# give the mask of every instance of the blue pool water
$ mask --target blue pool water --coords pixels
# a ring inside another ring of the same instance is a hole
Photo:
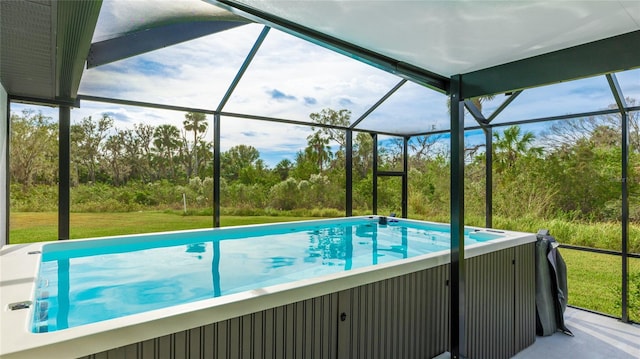
[[[388,262],[449,249],[449,226],[398,220],[381,226],[376,218],[347,219],[249,227],[233,229],[191,231],[154,235],[119,237],[89,241],[78,241],[44,245],[35,296],[32,326],[32,332],[48,332],[161,308],[294,281]],[[492,233],[468,231],[465,235],[466,245],[501,237]]]

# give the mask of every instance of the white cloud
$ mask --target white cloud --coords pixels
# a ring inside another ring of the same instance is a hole
[[[303,121],[310,121],[309,114],[327,108],[351,110],[353,122],[401,79],[395,76],[302,40],[272,29],[223,111]],[[216,108],[264,26],[251,24],[85,71],[80,90],[83,94],[212,110]],[[409,82],[368,117],[358,128],[396,133],[410,133],[449,129],[449,119],[446,96]],[[613,102],[603,77],[527,90],[494,121],[509,121],[601,109]],[[310,130],[306,127],[227,118],[223,120],[223,150],[242,143],[249,144],[259,149],[263,155],[293,153],[304,147]],[[74,117],[99,116],[104,112],[112,113],[118,121],[117,127],[127,127],[140,122],[153,124],[172,123],[180,127],[185,113],[85,102],[80,109],[74,110]],[[620,74],[621,86],[632,96],[640,97],[640,69]],[[128,14],[116,6],[101,21],[125,24]],[[485,105],[485,115],[489,114],[506,98],[500,95]],[[469,116],[465,124],[476,125]]]

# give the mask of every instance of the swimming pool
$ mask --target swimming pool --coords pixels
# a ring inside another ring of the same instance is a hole
[[[5,287],[2,294],[3,306],[18,302],[32,302],[28,309],[7,311],[8,316],[21,315],[26,332],[21,334],[23,345],[10,344],[14,352],[6,351],[9,336],[3,319],[1,354],[32,355],[39,350],[57,348],[62,357],[85,355],[203,326],[298,302],[335,294],[348,289],[445,265],[448,261],[448,225],[417,221],[393,219],[382,225],[379,217],[353,217],[349,218],[291,223],[96,239],[3,248],[3,259],[17,259],[21,252],[23,261],[35,262],[31,272],[35,277],[15,285],[31,289],[18,300],[10,299],[5,303]],[[532,234],[468,228],[465,239],[468,258],[527,244],[536,239]]]
[[[436,252],[449,248],[449,234],[447,226],[391,219],[382,226],[376,218],[359,218],[341,222],[290,224],[285,227],[255,227],[245,233],[208,230],[171,234],[140,236],[134,241],[114,243],[115,238],[106,241],[56,243],[43,246],[34,303],[32,331],[37,333],[48,332],[176,305],[320,276]],[[465,241],[468,245],[502,238],[501,233],[467,230]]]

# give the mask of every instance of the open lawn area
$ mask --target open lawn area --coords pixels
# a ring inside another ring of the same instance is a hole
[[[617,256],[561,248],[560,252],[568,266],[568,280],[569,304],[612,315],[617,317],[621,317],[621,257]],[[636,322],[640,322],[640,259],[629,258],[629,317]]]
[[[170,231],[203,228],[211,228],[213,225],[211,216],[184,216],[179,214],[164,212],[129,212],[125,213],[71,213],[70,222],[70,235],[72,239],[132,234]],[[10,243],[13,244],[57,240],[57,212],[12,212],[10,218]],[[307,220],[316,218],[309,217],[260,216],[221,216],[221,226],[229,226]]]

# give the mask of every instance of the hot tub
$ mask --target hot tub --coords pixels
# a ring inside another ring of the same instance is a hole
[[[418,221],[371,216],[228,228],[8,246],[2,248],[2,314],[0,355],[4,358],[79,357],[100,353],[116,357],[248,357],[352,358],[431,357],[448,350],[448,225]],[[473,357],[510,357],[535,341],[534,234],[466,227],[467,314],[468,354]]]

